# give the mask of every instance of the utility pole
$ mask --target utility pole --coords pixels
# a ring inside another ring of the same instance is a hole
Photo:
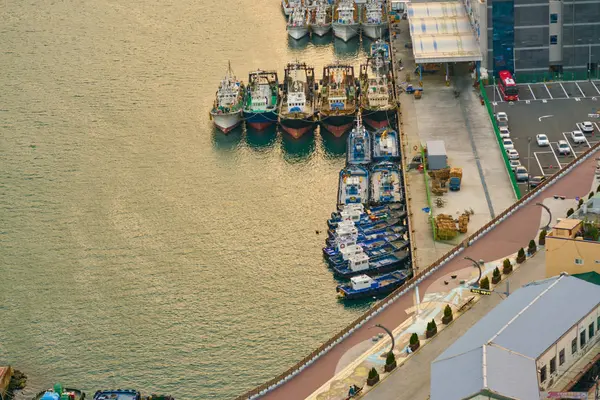
[[[530,190],[530,175],[531,177],[530,170],[530,153],[531,137],[528,137],[528,148],[527,167],[527,171],[528,175],[527,180],[527,192],[531,191]]]
[[[590,41],[589,47],[589,51],[588,68],[588,78],[591,82],[591,65],[592,49],[592,45]]]

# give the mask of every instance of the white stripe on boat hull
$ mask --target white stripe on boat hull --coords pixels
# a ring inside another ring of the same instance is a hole
[[[333,27],[334,35],[339,38],[346,42],[358,35],[359,29],[359,25],[358,23],[350,25],[344,25],[333,23]]]
[[[312,32],[317,35],[320,36],[325,36],[331,29],[331,24],[326,24],[328,25],[311,25]]]
[[[380,24],[362,24],[362,30],[364,34],[368,37],[372,39],[378,39],[383,38],[383,36],[387,30],[388,28],[388,24],[386,23],[382,23]]]
[[[219,114],[211,113],[215,126],[225,133],[226,133],[233,129],[242,122],[242,112],[241,110],[235,113],[223,114]]]
[[[288,35],[297,40],[300,39],[305,36],[309,34],[308,27],[306,26],[297,26],[293,27],[287,27]]]

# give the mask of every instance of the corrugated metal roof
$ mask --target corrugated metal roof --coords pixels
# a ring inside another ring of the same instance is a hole
[[[482,347],[479,347],[455,357],[433,362],[431,366],[431,400],[438,399],[445,399],[450,400],[467,398],[479,392],[483,386],[483,370],[481,366],[483,356]]]
[[[431,140],[433,141],[428,141],[426,142],[427,154],[430,155],[446,155],[445,143],[441,140]]]
[[[540,398],[538,385],[536,364],[535,360],[500,348],[491,344],[491,346],[485,346],[486,360],[486,374],[487,388],[492,391],[507,397],[522,400],[537,400]]]

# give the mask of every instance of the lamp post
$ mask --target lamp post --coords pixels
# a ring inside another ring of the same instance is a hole
[[[485,264],[484,260],[480,259],[481,260],[477,261],[469,257],[464,257],[464,259],[471,261],[474,267],[478,268],[479,274],[479,276],[477,282],[475,286],[479,287],[479,282],[481,281],[482,273],[481,266]]]
[[[550,224],[551,224],[553,219],[551,210],[548,207],[541,203],[538,202],[534,204],[543,208],[548,212],[549,218],[548,222],[545,227],[544,229],[547,231],[551,230],[550,229]]]
[[[530,147],[532,138],[530,137],[528,137],[528,148],[527,167],[527,174],[528,172],[527,181],[527,192],[531,191],[530,190],[530,175],[531,177],[530,170]]]
[[[387,328],[380,324],[377,324],[370,327],[368,328],[371,329],[377,327],[381,328],[382,329],[390,336],[391,340],[391,348],[388,354],[393,352],[393,350],[395,346],[395,340],[393,335]]]

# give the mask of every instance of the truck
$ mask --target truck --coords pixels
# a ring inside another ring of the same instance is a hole
[[[462,177],[463,171],[462,173],[462,168],[452,168],[450,169],[449,190],[452,191],[459,191],[461,187]]]

